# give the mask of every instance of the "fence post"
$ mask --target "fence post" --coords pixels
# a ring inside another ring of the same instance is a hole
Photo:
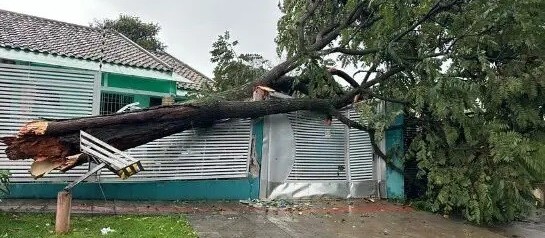
[[[57,198],[56,221],[55,226],[55,230],[57,234],[63,234],[68,232],[70,228],[70,220],[71,206],[72,196],[70,192],[66,191],[61,191],[60,193],[59,191]]]

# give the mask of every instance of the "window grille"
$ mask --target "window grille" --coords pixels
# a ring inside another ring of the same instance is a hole
[[[130,95],[119,94],[113,93],[109,93],[103,92],[101,95],[101,103],[100,114],[103,115],[111,114],[115,113],[124,106],[126,105],[134,102],[134,96]]]

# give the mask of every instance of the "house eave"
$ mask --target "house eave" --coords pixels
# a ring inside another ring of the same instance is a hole
[[[12,49],[8,48],[0,47],[0,57],[12,60],[24,61],[50,65],[61,66],[65,67],[82,69],[94,71],[99,71],[118,74],[129,75],[154,79],[191,83],[193,82],[183,77],[180,77],[170,71],[163,71],[126,66],[108,63],[103,63],[101,68],[99,62],[88,60],[79,59],[62,56],[57,56],[49,54]]]

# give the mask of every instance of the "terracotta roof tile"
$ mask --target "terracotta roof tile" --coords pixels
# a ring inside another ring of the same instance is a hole
[[[104,49],[103,58],[104,62],[128,66],[164,71],[170,71],[171,67],[151,53],[140,47],[122,35],[114,31],[102,31],[102,29],[87,27],[28,15],[2,10],[0,10],[0,46],[6,48],[10,48],[50,54],[95,61],[99,61],[102,55],[101,50]]]

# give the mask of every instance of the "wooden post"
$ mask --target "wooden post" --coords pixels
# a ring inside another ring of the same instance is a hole
[[[72,196],[70,192],[64,191],[62,191],[58,193],[57,201],[56,220],[55,229],[57,234],[63,234],[68,232],[70,228],[70,222],[71,204]]]

